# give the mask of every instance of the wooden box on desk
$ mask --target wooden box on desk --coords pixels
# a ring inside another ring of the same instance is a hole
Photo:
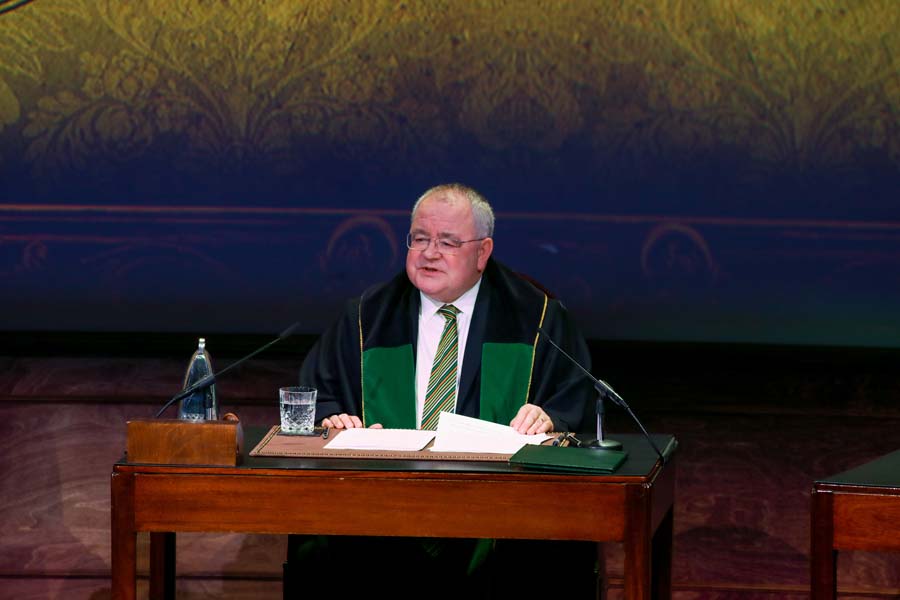
[[[131,463],[202,465],[215,466],[237,466],[243,446],[243,434],[240,422],[236,420],[222,420],[193,422],[175,419],[134,419],[127,422],[127,439],[126,460]]]

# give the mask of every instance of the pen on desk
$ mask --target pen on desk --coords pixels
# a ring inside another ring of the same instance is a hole
[[[570,446],[570,442],[575,439],[573,435],[569,432],[562,432],[554,441],[554,445],[557,445],[561,447],[566,447]]]
[[[322,435],[323,440],[324,439],[327,439],[329,435],[330,429],[331,428],[326,427]]]

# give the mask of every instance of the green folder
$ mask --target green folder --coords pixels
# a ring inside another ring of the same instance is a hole
[[[509,458],[509,463],[531,469],[546,471],[554,471],[576,473],[613,473],[625,460],[628,452],[617,450],[603,450],[565,446],[556,446],[534,445],[529,444],[524,446]]]

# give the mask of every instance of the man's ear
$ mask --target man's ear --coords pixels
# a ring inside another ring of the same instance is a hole
[[[481,241],[479,246],[478,253],[477,267],[479,272],[483,272],[486,267],[486,264],[492,253],[493,247],[493,239],[489,237]]]

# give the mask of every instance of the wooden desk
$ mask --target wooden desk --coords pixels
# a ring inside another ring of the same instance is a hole
[[[814,600],[833,599],[837,593],[836,568],[838,550],[900,551],[900,451],[896,451],[856,468],[814,483],[811,498],[811,595]]]
[[[136,591],[136,533],[150,531],[150,593],[153,598],[174,596],[175,532],[234,532],[281,534],[374,535],[487,538],[516,538],[623,542],[625,559],[625,597],[630,599],[669,598],[671,590],[672,517],[675,491],[674,436],[653,436],[668,459],[664,465],[642,435],[616,435],[630,455],[615,475],[566,475],[529,472],[504,462],[485,462],[278,458],[245,456],[239,467],[206,467],[127,464],[124,460],[114,465],[111,478],[112,598],[134,599]],[[267,429],[245,429],[246,451],[253,448]],[[320,518],[338,512],[342,519]]]

